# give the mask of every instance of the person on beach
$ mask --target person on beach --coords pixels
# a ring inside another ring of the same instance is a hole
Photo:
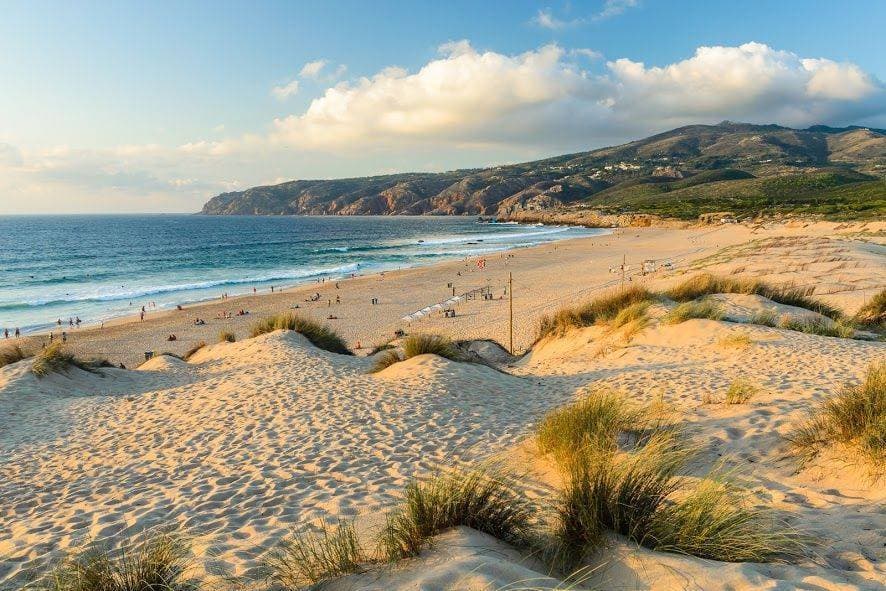
[[[66,343],[67,339],[67,333],[64,331],[62,331],[62,343]]]
[[[15,338],[19,338],[21,333],[18,327],[16,327],[15,330]]]
[[[5,339],[8,339],[9,337],[9,332],[8,328],[5,328],[4,331],[4,335]]]

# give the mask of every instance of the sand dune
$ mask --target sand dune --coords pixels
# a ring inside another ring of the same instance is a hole
[[[886,580],[886,488],[867,479],[863,464],[840,449],[800,471],[783,438],[816,404],[862,378],[867,365],[886,358],[885,343],[820,336],[744,323],[762,310],[807,316],[813,313],[754,296],[716,295],[731,322],[695,319],[671,326],[660,321],[670,304],[654,305],[649,324],[637,331],[594,326],[540,342],[524,357],[513,360],[491,345],[479,343],[473,349],[495,358],[497,368],[420,355],[373,374],[371,358],[339,355],[317,349],[298,333],[278,331],[251,339],[206,346],[187,361],[160,355],[135,370],[102,369],[98,374],[75,369],[37,379],[26,360],[0,369],[0,588],[16,589],[58,553],[87,539],[111,539],[122,530],[172,525],[192,538],[203,569],[212,577],[233,577],[255,589],[264,584],[263,557],[297,525],[319,518],[351,518],[371,522],[396,501],[409,478],[449,465],[497,456],[515,460],[533,497],[549,508],[558,483],[535,453],[529,437],[542,414],[598,386],[612,387],[638,403],[664,403],[687,426],[701,448],[697,474],[723,462],[737,469],[759,503],[773,506],[788,523],[820,541],[813,556],[791,565],[725,564],[640,549],[618,538],[595,561],[588,587],[624,589],[880,589]],[[446,533],[418,559],[333,582],[331,589],[494,590],[529,579],[540,588],[556,588],[543,567],[486,535],[462,528]],[[866,242],[841,237],[836,254],[791,228],[763,261],[757,248],[703,251],[712,259],[694,265],[699,269],[751,276],[792,277],[797,283],[829,280],[826,297],[851,311],[876,287],[886,285],[882,252]],[[726,391],[737,378],[753,384],[758,390],[746,404],[721,404]],[[685,268],[636,280],[660,290],[678,281]],[[826,256],[852,258],[838,274],[814,261]],[[420,328],[447,326],[436,318]],[[791,256],[773,255],[784,247]]]

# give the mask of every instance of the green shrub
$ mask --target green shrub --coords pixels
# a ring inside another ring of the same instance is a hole
[[[271,572],[271,579],[286,589],[295,589],[317,584],[327,580],[362,571],[367,558],[357,536],[353,522],[340,522],[333,526],[323,521],[318,531],[302,530],[285,539],[269,556],[265,561]]]
[[[348,348],[344,339],[328,326],[303,317],[287,313],[266,318],[258,322],[252,327],[251,336],[256,337],[262,334],[273,332],[277,330],[293,330],[301,334],[317,347],[330,352],[347,355],[354,355]]]
[[[415,356],[423,354],[434,354],[455,361],[462,361],[463,357],[451,340],[446,337],[440,335],[424,334],[417,334],[406,337],[402,343],[403,353],[403,358],[408,359]]]
[[[133,542],[128,539],[118,551],[99,544],[92,544],[68,556],[46,577],[33,587],[37,591],[197,591],[198,583],[187,576],[191,565],[190,547],[179,538],[166,534],[146,536],[142,541]]]
[[[533,507],[523,493],[518,491],[507,474],[495,466],[484,467],[440,473],[425,481],[415,480],[407,485],[403,502],[388,516],[386,525],[379,539],[379,551],[382,556],[391,561],[418,555],[426,546],[432,537],[451,527],[466,526],[488,534],[517,547],[526,547],[530,542]]]
[[[94,373],[98,373],[98,368],[105,367],[112,367],[108,361],[104,360],[81,360],[74,355],[63,349],[62,343],[56,342],[42,350],[35,358],[32,368],[32,372],[39,377],[44,377],[52,373],[57,373],[66,371],[72,367],[76,367],[82,370]]]
[[[551,335],[560,336],[573,329],[585,327],[615,319],[619,313],[633,305],[643,302],[655,302],[655,296],[643,287],[637,286],[630,286],[603,295],[585,304],[576,307],[564,308],[549,316],[542,317],[539,324],[538,333],[538,340]],[[635,308],[632,314],[636,314],[639,308]]]
[[[14,344],[12,345],[7,345],[0,347],[0,367],[12,364],[25,359],[29,357],[22,349],[20,346]]]
[[[668,312],[664,319],[667,324],[678,324],[686,321],[690,319],[700,319],[721,320],[724,316],[720,307],[716,302],[708,300],[702,300],[700,301],[691,301],[680,304]]]
[[[818,409],[814,410],[806,422],[794,430],[788,437],[794,449],[803,462],[813,459],[826,446],[837,443],[856,448],[869,460],[876,475],[886,471],[886,362],[881,361],[870,366],[863,382],[854,386],[845,386],[839,394],[823,403]]]
[[[234,333],[230,331],[226,331],[222,330],[219,335],[219,342],[225,342],[232,343],[236,342],[236,337]]]

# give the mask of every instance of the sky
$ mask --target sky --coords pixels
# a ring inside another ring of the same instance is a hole
[[[215,194],[299,178],[333,178],[410,171],[439,171],[523,161],[621,143],[690,123],[716,123],[724,119],[802,127],[817,124],[886,126],[886,1],[771,1],[591,0],[586,2],[440,1],[136,2],[0,1],[0,214],[50,213],[195,212]]]

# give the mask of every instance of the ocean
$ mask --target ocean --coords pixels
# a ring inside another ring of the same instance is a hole
[[[53,327],[58,319],[79,318],[87,324],[136,313],[153,302],[157,310],[217,298],[224,293],[235,295],[316,281],[428,264],[571,238],[603,234],[609,230],[570,227],[480,223],[472,217],[371,217],[353,216],[299,217],[222,217],[183,215],[73,215],[65,216],[0,216],[0,330],[20,328],[23,333],[38,332]]]

